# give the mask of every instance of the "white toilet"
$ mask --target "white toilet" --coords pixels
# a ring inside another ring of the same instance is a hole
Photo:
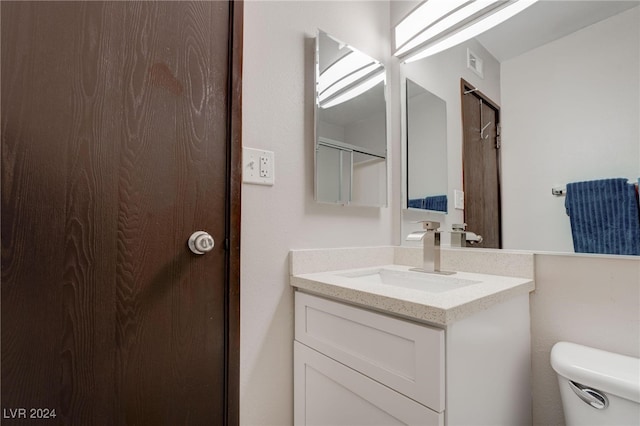
[[[640,426],[640,359],[566,342],[558,342],[553,347],[551,353],[551,365],[558,375],[558,379],[566,423],[567,426],[597,425],[608,426],[629,425]]]

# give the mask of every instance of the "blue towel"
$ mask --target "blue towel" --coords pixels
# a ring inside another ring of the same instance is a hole
[[[627,183],[627,179],[620,178],[571,183],[567,187],[565,206],[570,219],[574,249],[578,253],[592,253],[634,255],[640,255],[640,215],[635,186]]]
[[[408,202],[408,206],[409,208],[413,208],[424,209],[424,199],[422,198],[418,199],[409,199]]]
[[[447,212],[447,195],[439,195],[437,196],[432,196],[424,198],[424,209],[431,210],[443,212]]]

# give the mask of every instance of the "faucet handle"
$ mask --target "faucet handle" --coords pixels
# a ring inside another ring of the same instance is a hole
[[[421,221],[418,223],[422,223],[423,225],[423,229],[430,231],[437,231],[440,226],[440,222],[436,221]]]
[[[480,235],[476,234],[472,232],[467,232],[466,235],[466,240],[471,244],[482,243],[483,241],[483,237]]]
[[[461,223],[463,224],[452,224],[452,231],[458,231],[458,232],[467,230],[466,229],[467,225],[466,223]]]

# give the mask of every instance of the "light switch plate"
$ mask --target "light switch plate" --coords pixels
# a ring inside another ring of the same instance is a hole
[[[275,169],[274,152],[270,151],[262,150],[251,148],[243,147],[243,182],[247,183],[263,185],[274,185]]]
[[[464,210],[464,192],[460,190],[454,190],[454,207],[457,209]]]

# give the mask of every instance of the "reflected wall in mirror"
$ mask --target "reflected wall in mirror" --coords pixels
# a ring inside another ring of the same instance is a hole
[[[410,79],[406,79],[406,151],[405,149],[407,174],[406,202],[405,207],[447,213],[447,147],[446,116],[446,102]]]
[[[318,202],[372,206],[387,206],[387,139],[385,81],[386,76],[383,64],[320,30],[316,42],[315,87],[315,198]]]
[[[564,207],[565,198],[552,195],[551,189],[571,182],[621,176],[636,181],[640,176],[640,78],[640,3],[633,1],[558,1],[538,2],[520,14],[474,39],[422,60],[401,65],[401,73],[447,102],[448,176],[448,192],[463,189],[462,174],[461,78],[500,105],[501,123],[501,200],[502,248],[509,249],[567,252],[574,252],[569,218]],[[443,230],[450,230],[453,223],[464,223],[464,210],[451,208],[443,223]],[[484,62],[482,77],[467,67],[468,50]],[[412,212],[403,211],[402,238],[414,229]],[[468,229],[481,234],[481,230]]]

